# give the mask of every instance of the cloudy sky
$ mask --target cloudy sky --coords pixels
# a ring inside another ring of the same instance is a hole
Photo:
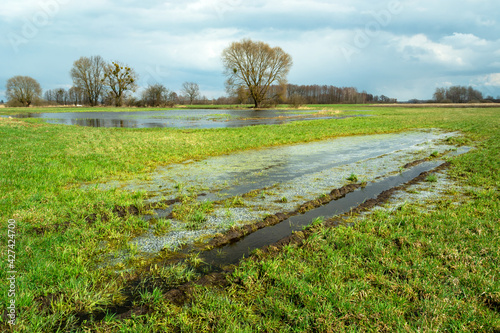
[[[413,98],[430,99],[436,87],[455,85],[470,85],[488,95],[500,97],[500,2],[496,0],[343,0],[192,0],[182,1],[160,0],[2,0],[0,15],[0,99],[5,99],[5,82],[14,75],[28,75],[38,80],[44,90],[72,86],[69,73],[74,61],[83,56],[100,55],[108,61],[119,61],[133,67],[140,76],[140,86],[159,83],[178,93],[183,82],[189,81],[198,83],[203,95],[212,98],[225,95],[221,51],[232,42],[247,38],[263,41],[273,46],[279,46],[292,56],[294,63],[288,77],[289,83],[352,86],[376,95],[385,95],[403,101]]]

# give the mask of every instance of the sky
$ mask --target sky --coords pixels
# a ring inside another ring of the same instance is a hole
[[[137,94],[150,84],[159,83],[179,93],[183,82],[199,83],[201,94],[210,99],[225,95],[221,52],[233,42],[247,38],[280,47],[292,57],[293,65],[288,76],[288,83],[303,85],[317,84],[350,87],[376,95],[383,95],[403,101],[411,99],[431,99],[436,88],[457,85],[472,86],[487,96],[500,97],[500,0],[354,0],[348,1],[328,0],[189,0],[185,1],[145,0],[2,0],[0,15],[0,100],[5,100],[5,84],[9,78],[18,75],[30,76],[38,81],[43,90],[72,87],[70,72],[74,62],[83,56],[101,55],[106,61],[119,61],[135,69],[139,77]]]

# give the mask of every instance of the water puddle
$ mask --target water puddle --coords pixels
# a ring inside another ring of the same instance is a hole
[[[303,111],[265,110],[254,111],[250,110],[221,110],[198,109],[194,110],[139,111],[135,112],[76,112],[54,113],[32,113],[15,115],[11,117],[22,118],[43,118],[47,123],[56,124],[75,125],[93,127],[151,128],[165,127],[182,128],[211,128],[240,127],[258,125],[269,125],[282,124],[294,121],[320,119],[341,119],[356,116],[350,115],[338,115],[326,114],[316,111]]]
[[[293,216],[275,225],[260,229],[234,242],[213,250],[202,252],[199,257],[207,267],[203,267],[205,271],[219,271],[224,269],[228,265],[237,264],[241,259],[250,255],[252,251],[273,244],[297,231],[302,230],[317,218],[323,218],[327,219],[339,215],[347,213],[367,200],[374,199],[383,192],[400,185],[404,184],[413,179],[423,172],[429,171],[443,164],[444,160],[434,160],[436,161],[424,162],[414,167],[397,175],[385,178],[381,181],[370,183],[365,187],[356,190],[339,199],[299,215]]]
[[[350,183],[349,178],[355,177],[358,183],[365,182],[366,186],[350,193],[340,199],[300,215],[292,216],[278,224],[261,229],[213,253],[203,253],[203,260],[213,266],[234,263],[254,249],[274,242],[302,228],[319,216],[329,217],[349,211],[353,207],[385,190],[406,182],[422,172],[429,170],[441,164],[443,160],[435,158],[410,168],[403,167],[408,163],[431,156],[465,152],[448,143],[447,139],[460,134],[433,130],[423,130],[401,133],[346,137],[317,142],[248,151],[162,167],[153,172],[128,181],[112,181],[102,184],[86,185],[103,189],[116,188],[133,191],[145,191],[150,194],[149,202],[169,201],[169,204],[143,218],[150,221],[151,229],[146,233],[129,241],[142,255],[153,256],[162,250],[175,251],[182,246],[198,244],[236,227],[255,224],[268,216],[281,212],[294,212],[305,202],[316,199],[322,195]],[[174,214],[187,205],[197,208],[210,205],[208,210],[199,212],[199,218],[194,221],[183,219]],[[111,264],[120,261],[123,256],[117,255],[109,259]],[[158,224],[168,225],[168,230],[158,233]],[[191,197],[189,204],[178,200],[184,197]]]

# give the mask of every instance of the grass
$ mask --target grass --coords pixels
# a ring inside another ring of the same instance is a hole
[[[238,195],[235,196],[225,200],[224,202],[224,206],[225,208],[244,207],[245,205],[245,203],[242,197]]]
[[[356,176],[354,173],[350,173],[352,174],[346,179],[352,182],[357,182],[358,180],[357,174]]]
[[[200,201],[202,202],[196,200],[196,195],[191,196],[185,195],[182,199],[181,204],[174,207],[172,213],[173,217],[187,223],[186,225],[189,230],[195,230],[199,228],[206,219],[206,214],[213,211],[213,202],[209,201]]]
[[[427,176],[426,179],[427,182],[437,182],[438,180],[437,175],[433,174],[431,174]]]
[[[380,212],[357,222],[353,228],[326,229],[319,226],[302,247],[290,246],[277,255],[257,262],[248,261],[237,268],[227,289],[199,288],[190,307],[179,307],[161,300],[158,293],[197,276],[186,266],[155,268],[128,273],[140,277],[143,284],[138,290],[136,302],[151,303],[152,311],[146,315],[120,321],[108,315],[103,322],[89,320],[81,329],[101,331],[297,331],[494,331],[500,330],[499,233],[500,108],[428,108],[422,109],[379,107],[370,112],[371,117],[296,122],[277,126],[260,126],[206,130],[89,128],[46,124],[36,119],[0,119],[0,215],[5,236],[9,219],[16,219],[16,303],[18,318],[16,330],[28,332],[64,331],[74,329],[75,315],[81,312],[99,311],[110,305],[120,304],[128,276],[114,274],[114,267],[97,268],[102,254],[115,249],[124,249],[129,239],[148,230],[149,225],[134,215],[118,216],[113,207],[133,204],[140,208],[146,194],[138,192],[82,190],[80,183],[132,178],[135,174],[153,170],[158,166],[255,148],[318,140],[339,136],[396,132],[417,128],[439,128],[464,132],[464,139],[453,139],[454,143],[474,145],[477,149],[452,160],[450,174],[462,183],[478,189],[468,192],[468,202],[460,206],[444,205],[430,213],[419,213],[411,203],[392,213]],[[0,285],[1,311],[8,304],[7,283]],[[192,215],[194,228],[202,219],[203,207],[197,207]],[[5,259],[0,266],[0,279],[6,282],[7,266]],[[361,106],[335,106],[334,109],[355,110]],[[0,325],[3,330],[10,329],[3,318]],[[158,229],[169,228],[166,222]]]
[[[440,212],[416,215],[411,205],[398,212],[376,214],[350,228],[342,227],[335,230],[320,228],[301,247],[291,246],[278,255],[259,262],[247,261],[232,275],[232,285],[224,292],[200,289],[192,306],[186,311],[190,317],[177,323],[183,330],[206,330],[212,323],[220,331],[259,331],[262,327],[267,331],[394,331],[458,331],[485,332],[498,330],[500,322],[498,303],[500,299],[497,265],[499,252],[496,240],[498,233],[498,192],[495,204],[487,197],[495,193],[490,192],[478,194],[480,198],[456,211],[446,208]],[[208,319],[202,314],[212,314]]]

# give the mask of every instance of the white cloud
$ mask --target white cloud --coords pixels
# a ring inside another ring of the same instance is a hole
[[[445,36],[436,41],[432,41],[429,37],[424,34],[419,34],[411,36],[397,36],[392,40],[393,45],[405,61],[416,62],[425,65],[441,66],[447,70],[453,69],[459,71],[479,69],[477,67],[485,67],[494,66],[494,60],[493,55],[500,51],[500,40],[486,40],[469,33],[454,33],[451,35]]]
[[[474,46],[479,47],[486,46],[490,43],[486,40],[478,37],[472,34],[456,33],[450,36],[446,36],[441,39],[442,43],[452,46],[456,48],[469,48]]]
[[[490,74],[482,77],[481,80],[485,86],[487,86],[500,87],[500,73],[493,73],[495,74]]]
[[[396,37],[395,40],[397,50],[401,53],[405,60],[413,61],[414,60],[434,64],[439,63],[448,66],[463,66],[465,63],[463,58],[460,52],[456,50],[451,46],[443,43],[438,43],[431,41],[428,37],[423,34],[420,34],[409,37]]]
[[[2,8],[0,12],[0,16],[3,20],[10,21],[21,18],[25,17],[33,12],[33,8],[37,8],[39,1],[37,0],[27,0],[23,1],[15,0],[3,0],[2,3]]]
[[[482,17],[477,17],[476,22],[479,26],[492,27],[496,25],[497,24],[496,20],[487,18],[480,16]]]

